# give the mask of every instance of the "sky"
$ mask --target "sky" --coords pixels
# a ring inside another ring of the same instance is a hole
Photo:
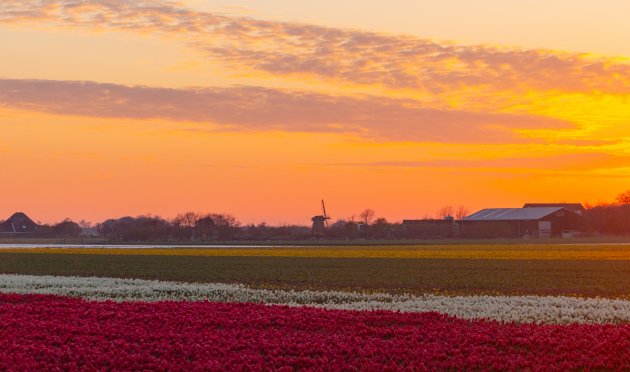
[[[471,212],[485,207],[517,207],[527,202],[609,202],[630,187],[630,28],[630,2],[624,0],[574,1],[424,0],[325,0],[315,1],[245,0],[228,1],[4,0],[0,2],[0,153],[3,165],[0,186],[0,219],[22,210],[38,221],[52,223],[68,218],[98,222],[108,218],[151,214],[172,217],[184,211],[231,213],[243,223],[309,224],[324,198],[332,219],[350,218],[368,207],[389,220],[434,217],[443,205],[464,206]]]

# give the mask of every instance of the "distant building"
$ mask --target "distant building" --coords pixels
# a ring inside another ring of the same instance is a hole
[[[5,233],[32,233],[37,232],[39,226],[33,221],[25,214],[21,212],[17,212],[10,217],[0,225],[0,232]]]
[[[79,236],[82,237],[91,238],[100,237],[100,235],[97,229],[92,227],[88,228],[82,228],[81,232]]]
[[[455,223],[453,217],[445,219],[433,219],[411,220],[403,220],[402,229],[403,233],[406,238],[424,239],[445,238],[452,238],[457,236],[459,232],[459,225]]]
[[[527,208],[502,208],[484,209],[464,218],[461,222],[461,229],[465,236],[485,238],[495,238],[499,237],[512,238],[520,238],[524,237],[539,238],[559,237],[583,230],[583,220],[582,213],[578,210],[573,210],[559,206],[536,207],[529,203]]]

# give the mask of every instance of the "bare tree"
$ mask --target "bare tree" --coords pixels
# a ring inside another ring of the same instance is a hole
[[[630,190],[627,191],[618,195],[616,200],[621,204],[630,205]]]
[[[448,217],[453,217],[454,212],[454,208],[453,207],[449,205],[450,206],[445,206],[441,208],[438,212],[438,218],[444,219]]]
[[[359,214],[359,218],[360,217],[362,222],[365,224],[369,225],[374,217],[375,213],[375,211],[369,208],[367,208]]]
[[[93,226],[92,222],[84,220],[80,220],[82,221],[79,221],[79,227],[80,225],[82,229],[88,229],[92,227]]]
[[[172,222],[174,225],[186,228],[190,228],[194,227],[196,223],[203,216],[199,213],[195,212],[187,212],[183,214],[179,214],[174,218]]]
[[[455,216],[457,220],[461,220],[468,216],[470,212],[465,206],[461,205],[456,209],[455,214]]]

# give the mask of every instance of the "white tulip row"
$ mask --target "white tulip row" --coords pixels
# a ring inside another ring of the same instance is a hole
[[[544,296],[449,296],[427,295],[420,296],[328,291],[294,291],[251,288],[243,285],[214,283],[199,284],[131,279],[13,275],[0,275],[0,292],[23,294],[50,294],[83,298],[88,300],[141,301],[202,301],[227,302],[249,302],[295,306],[308,306],[332,309],[363,310],[387,310],[407,312],[438,312],[466,319],[488,319],[506,322],[560,324],[569,323],[607,323],[630,322],[630,301],[622,300]]]

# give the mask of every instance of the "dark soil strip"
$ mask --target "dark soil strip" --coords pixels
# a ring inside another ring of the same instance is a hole
[[[619,297],[630,297],[630,261],[500,260],[424,259],[360,259],[326,258],[250,257],[210,257],[50,254],[0,253],[0,273],[13,273],[39,275],[89,276],[151,279],[196,282],[242,283],[259,287],[293,288],[298,289],[326,289],[420,293],[487,294],[538,294]]]

